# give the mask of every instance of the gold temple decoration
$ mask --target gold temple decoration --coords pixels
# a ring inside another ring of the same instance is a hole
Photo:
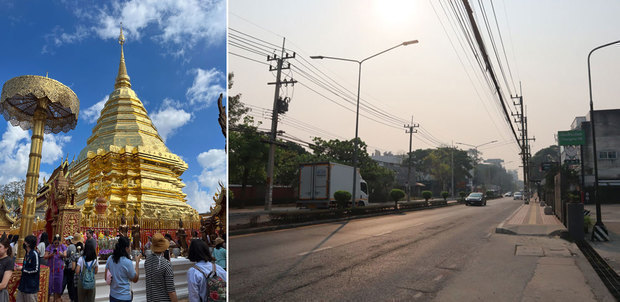
[[[66,132],[76,127],[79,111],[79,101],[75,93],[62,83],[47,77],[27,75],[17,77],[9,80],[4,84],[0,98],[0,113],[14,126],[19,126],[25,130],[32,129],[31,145],[24,198],[22,209],[22,217],[20,227],[20,238],[17,246],[22,246],[23,240],[26,236],[32,234],[34,218],[37,187],[41,161],[41,155],[44,133],[53,133]],[[24,258],[24,249],[18,249],[18,262]]]
[[[15,223],[15,219],[10,215],[11,211],[7,206],[6,203],[4,196],[3,196],[1,200],[0,209],[0,235],[4,232],[9,233],[12,225]]]
[[[137,95],[131,88],[130,78],[127,72],[124,54],[125,39],[121,28],[119,42],[121,46],[120,62],[114,88],[103,108],[86,146],[80,153],[76,161],[69,166],[77,189],[76,204],[83,207],[83,213],[87,219],[94,216],[93,206],[98,196],[107,199],[108,205],[107,212],[116,214],[109,226],[118,224],[117,220],[122,214],[129,218],[135,214],[141,219],[154,219],[169,220],[168,225],[180,218],[198,221],[198,212],[187,204],[182,189],[185,185],[179,178],[188,166],[179,156],[169,151],[152,122]],[[156,214],[159,210],[160,216]]]

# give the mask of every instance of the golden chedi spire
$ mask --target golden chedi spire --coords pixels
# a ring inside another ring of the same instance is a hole
[[[130,83],[126,68],[123,47],[125,41],[121,26],[119,41],[121,45],[121,57],[114,88],[103,108],[84,149],[80,152],[77,161],[71,163],[70,170],[76,185],[77,195],[74,200],[78,206],[91,203],[101,196],[108,199],[110,209],[116,210],[119,215],[123,213],[128,216],[136,214],[141,217],[155,219],[157,211],[164,214],[161,219],[174,219],[190,217],[197,217],[198,213],[186,203],[185,196],[181,189],[185,186],[180,177],[188,167],[182,159],[168,149]],[[98,191],[102,186],[103,192]]]
[[[115,89],[117,89],[121,87],[125,87],[129,88],[131,87],[130,78],[127,73],[127,72],[124,55],[124,51],[123,47],[125,40],[123,33],[122,23],[121,21],[119,40],[118,39],[120,46],[121,44],[121,55],[120,59],[118,75],[117,74],[115,85]]]

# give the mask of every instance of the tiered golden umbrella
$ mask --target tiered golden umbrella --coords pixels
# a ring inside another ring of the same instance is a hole
[[[32,129],[31,146],[26,181],[25,195],[24,195],[18,247],[22,246],[23,241],[26,236],[32,234],[32,228],[34,217],[38,178],[40,169],[43,133],[52,133],[67,132],[76,127],[79,110],[79,101],[76,95],[71,89],[59,82],[48,77],[25,75],[8,80],[3,86],[0,101],[0,113],[14,126],[19,126],[25,130]],[[18,259],[23,259],[24,249],[18,248]]]

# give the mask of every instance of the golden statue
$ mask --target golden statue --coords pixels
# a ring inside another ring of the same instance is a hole
[[[133,221],[134,223],[131,229],[132,241],[132,250],[139,250],[141,249],[140,238],[140,225],[139,225],[137,216],[134,213]]]
[[[184,228],[183,227],[183,222],[180,218],[179,221],[179,228],[176,233],[177,239],[179,243],[181,249],[181,253],[182,255],[186,255],[188,251],[187,238],[187,236]]]
[[[126,218],[124,214],[122,214],[121,219],[121,224],[118,229],[119,234],[124,237],[128,237],[129,227],[126,222]]]

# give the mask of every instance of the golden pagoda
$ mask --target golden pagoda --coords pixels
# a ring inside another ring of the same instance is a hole
[[[77,206],[82,206],[82,217],[94,217],[95,202],[100,196],[108,200],[107,216],[115,219],[123,214],[128,217],[137,216],[141,219],[152,219],[157,221],[182,219],[195,221],[199,220],[197,211],[187,204],[182,189],[185,185],[179,177],[189,167],[178,155],[171,153],[158,133],[142,103],[132,89],[125,63],[123,45],[125,41],[121,27],[119,42],[121,46],[120,64],[113,91],[104,106],[85,148],[80,153],[76,161],[71,163],[70,169],[77,193],[75,200]]]

